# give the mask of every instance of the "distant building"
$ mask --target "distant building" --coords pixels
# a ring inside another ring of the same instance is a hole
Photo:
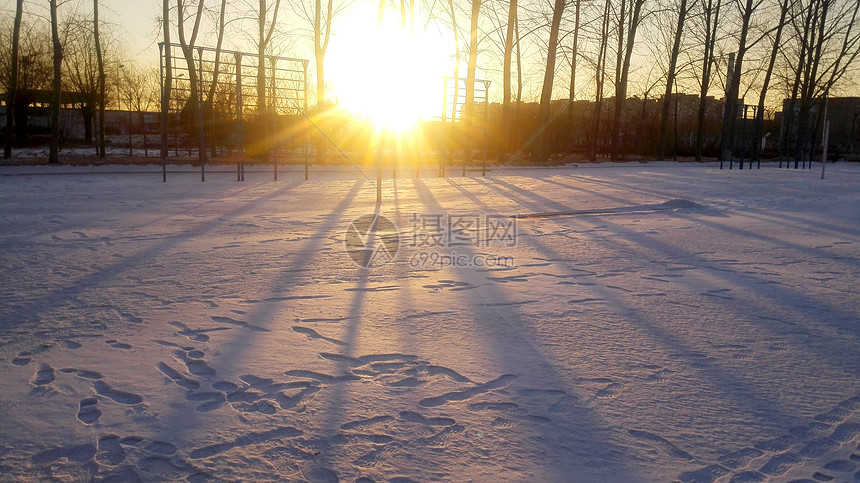
[[[834,97],[826,99],[826,120],[830,122],[830,130],[828,142],[828,151],[831,158],[848,157],[854,159],[860,158],[860,97]],[[793,115],[788,115],[791,104],[791,99],[784,99],[783,104],[783,111],[776,114],[781,126],[781,138],[788,140],[788,151],[795,149],[798,144],[797,127],[800,115],[800,102],[795,103]],[[825,102],[817,99],[810,108],[808,116],[807,134],[801,140],[810,143],[815,151],[820,150]]]

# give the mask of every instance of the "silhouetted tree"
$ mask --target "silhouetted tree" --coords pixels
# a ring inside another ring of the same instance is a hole
[[[611,155],[613,160],[618,159],[620,152],[620,145],[623,128],[623,110],[627,95],[627,90],[630,65],[637,33],[641,20],[642,8],[646,0],[629,0],[629,11],[626,7],[628,0],[622,0],[620,13],[618,17],[617,35],[618,47],[616,61],[615,104],[614,118],[612,130]]]
[[[97,60],[98,76],[99,119],[98,142],[98,157],[106,157],[105,134],[105,107],[106,109],[105,86],[106,82],[105,77],[104,59],[102,54],[101,39],[99,31],[99,0],[93,0],[93,35]]]
[[[680,0],[678,7],[678,19],[674,34],[674,38],[670,55],[670,62],[666,77],[667,77],[666,86],[663,99],[660,121],[660,139],[658,147],[657,159],[662,160],[665,158],[668,135],[668,122],[671,97],[677,72],[677,64],[686,17],[689,11],[688,0]]]
[[[712,77],[712,71],[715,61],[715,48],[722,0],[703,0],[703,10],[702,14],[705,37],[704,42],[704,50],[702,58],[702,65],[699,103],[697,115],[697,131],[695,147],[695,156],[697,161],[701,161],[706,127],[705,120],[707,109],[707,95],[709,91]]]
[[[53,53],[53,75],[51,89],[51,100],[50,115],[51,137],[49,152],[49,163],[54,164],[59,163],[60,131],[59,120],[62,80],[62,70],[63,48],[60,40],[59,31],[59,23],[57,11],[57,0],[49,0],[49,4],[51,28],[52,49]]]
[[[7,89],[6,112],[6,129],[4,143],[4,158],[10,158],[12,153],[12,136],[14,120],[14,112],[16,100],[18,93],[19,46],[20,42],[20,36],[23,7],[23,0],[17,0],[13,28],[10,58],[10,74]]]
[[[547,50],[547,61],[545,69],[538,116],[539,122],[539,126],[543,127],[550,120],[550,107],[553,85],[553,80],[555,76],[555,67],[560,25],[565,6],[565,0],[555,0],[554,4]],[[549,146],[546,131],[540,135],[540,140],[538,144],[537,159],[540,162],[545,162],[549,154]]]

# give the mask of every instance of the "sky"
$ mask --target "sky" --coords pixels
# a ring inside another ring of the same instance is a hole
[[[113,0],[105,0],[103,4],[106,16],[114,16],[116,23],[127,29],[128,37],[132,42],[128,53],[145,58],[151,57],[154,62],[158,58],[156,41],[153,34],[157,27],[157,19],[160,15],[161,4],[153,0],[143,1]]]
[[[342,101],[347,92],[347,84],[353,84],[364,75],[361,68],[366,58],[360,49],[367,49],[366,37],[367,27],[375,24],[377,4],[375,0],[355,0],[349,10],[335,17],[335,27],[326,61],[326,80],[331,100]],[[157,44],[160,34],[156,19],[160,16],[161,2],[154,0],[133,1],[125,0],[101,0],[103,21],[119,26],[120,37],[125,43],[127,55],[146,65],[156,66],[159,58]],[[430,86],[420,79],[433,78],[441,85],[440,76],[452,74],[453,39],[445,39],[431,26],[429,30],[435,36],[424,42],[421,57],[428,60],[429,65],[393,65],[408,70],[420,69],[419,76],[406,82],[412,82],[411,93],[425,88],[441,92],[441,87]],[[525,101],[539,94],[543,53],[527,50],[525,56],[526,85],[524,91]],[[501,99],[501,81],[498,69],[482,73],[481,66],[495,62],[498,57],[488,39],[484,39],[480,56],[478,78],[492,78],[490,97],[493,102]],[[295,39],[302,38],[286,56],[310,59],[311,77],[314,69],[313,56],[307,31],[292,29]],[[389,50],[377,59],[376,70],[380,65],[390,65],[390,60],[402,47],[400,40],[376,40]],[[555,98],[566,97],[566,75],[557,76]],[[0,0],[0,10],[5,15],[13,11],[14,0]],[[226,48],[249,49],[236,46],[242,40],[240,35],[226,39]],[[587,66],[578,82],[585,89],[591,85]],[[570,68],[563,52],[556,67],[562,72]],[[282,3],[281,22],[296,15]],[[45,10],[41,5],[47,2],[26,1],[30,10]],[[393,20],[398,16],[393,7],[389,8],[386,18]],[[350,90],[366,92],[368,87],[359,83]],[[643,75],[647,68],[634,68],[633,76]],[[636,86],[631,84],[630,95],[641,95]],[[410,87],[404,88],[396,82],[400,93],[409,93]],[[857,88],[848,88],[843,94],[857,94]],[[396,69],[388,68],[393,72],[384,72],[382,77],[390,77]],[[461,75],[465,75],[465,62],[461,62]],[[772,89],[773,96],[779,97],[779,93]],[[199,43],[208,44],[211,40],[207,39]],[[719,92],[712,92],[717,97],[722,97]],[[590,95],[584,89],[582,96]],[[692,91],[682,85],[682,90]],[[205,39],[207,31],[200,35]],[[423,18],[420,13],[415,18]]]

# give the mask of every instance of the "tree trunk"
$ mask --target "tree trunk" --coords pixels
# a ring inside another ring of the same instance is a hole
[[[211,145],[211,152],[213,159],[216,155],[216,143],[213,138],[212,129],[217,125],[214,121],[214,101],[220,73],[221,55],[225,25],[225,20],[226,0],[222,0],[220,7],[214,63],[212,78],[204,105],[205,116],[209,121],[210,129],[204,130],[212,140]]]
[[[51,23],[51,34],[53,50],[53,74],[51,94],[50,120],[51,130],[51,137],[49,153],[49,163],[54,164],[59,163],[60,133],[59,119],[61,95],[61,73],[63,53],[59,35],[59,29],[57,11],[57,0],[49,0],[50,15]]]
[[[325,86],[324,63],[330,37],[331,21],[333,6],[332,0],[329,0],[327,6],[327,15],[324,22],[322,18],[322,4],[321,0],[315,0],[314,25],[314,47],[316,74],[316,81],[317,87],[316,91],[317,103],[318,108],[324,107],[325,101]],[[323,162],[325,157],[326,145],[325,139],[319,136],[316,144],[317,162]]]
[[[455,64],[454,69],[454,98],[452,102],[452,109],[451,118],[452,122],[458,118],[457,109],[459,97],[460,47],[456,17],[456,12],[453,0],[448,0],[448,4],[453,28],[454,44],[455,51],[454,60]],[[380,12],[380,20],[381,18],[381,10]],[[446,114],[447,112],[447,105],[446,107]]]
[[[621,138],[623,133],[623,110],[626,99],[629,70],[636,36],[640,20],[640,15],[644,0],[632,0],[632,9],[628,32],[626,38],[626,44],[624,50],[624,57],[621,69],[620,76],[617,75],[618,81],[616,85],[615,100],[615,109],[612,136],[612,145],[611,150],[613,160],[619,159]],[[623,33],[619,35],[619,45],[624,34]]]
[[[550,150],[548,134],[551,130],[545,125],[550,121],[551,102],[556,59],[559,29],[561,20],[565,6],[565,0],[555,0],[553,10],[553,14],[549,39],[547,50],[547,60],[540,101],[538,117],[539,125],[543,132],[539,135],[539,139],[537,153],[537,161],[542,163],[546,161],[550,154]]]
[[[84,124],[84,141],[88,146],[92,144],[93,138],[93,110],[92,105],[86,103],[81,109],[81,117]]]
[[[178,32],[181,48],[188,72],[189,82],[189,97],[183,109],[186,118],[192,120],[191,125],[196,135],[197,142],[198,156],[201,163],[205,162],[206,155],[205,148],[205,139],[202,133],[203,114],[202,116],[200,74],[194,60],[194,48],[199,28],[203,15],[204,0],[199,0],[198,6],[190,39],[186,39],[184,24],[184,7],[183,0],[177,0],[178,20]]]
[[[510,0],[506,30],[504,49],[503,70],[503,91],[502,114],[502,128],[505,132],[504,138],[502,142],[502,151],[507,154],[511,151],[511,135],[513,131],[512,120],[511,91],[511,66],[514,43],[514,30],[517,17],[517,0]]]
[[[814,101],[815,81],[824,37],[828,3],[824,1],[814,1],[809,4],[807,16],[804,25],[803,43],[801,50],[801,61],[803,69],[798,68],[799,111],[797,125],[797,135],[795,151],[795,168],[797,168],[800,160],[806,160],[809,141],[809,124],[810,114]]]
[[[266,47],[265,36],[265,31],[267,4],[266,0],[259,0],[258,34],[259,36],[257,56],[257,83],[256,87],[257,95],[257,103],[258,115],[264,116],[267,110],[266,87],[266,70],[265,51]]]
[[[676,74],[676,69],[682,35],[687,12],[687,0],[681,0],[675,34],[670,59],[669,69],[667,73],[667,82],[662,105],[662,109],[660,121],[660,138],[657,156],[657,160],[662,160],[665,158],[668,133],[668,120],[670,108],[670,100],[674,85]]]
[[[754,160],[761,160],[761,146],[760,137],[762,136],[765,101],[776,59],[778,55],[781,44],[781,37],[791,0],[783,0],[780,6],[780,17],[775,34],[768,65],[760,92],[754,124],[753,139],[754,137]]]
[[[521,48],[520,44],[519,27],[519,22],[517,17],[515,24],[516,50],[517,74],[517,84],[516,107],[515,119],[519,119],[519,111],[522,100],[523,80]]]
[[[597,159],[597,154],[600,142],[600,129],[602,110],[603,92],[605,80],[605,66],[608,44],[609,28],[611,5],[611,0],[606,0],[604,12],[602,19],[602,24],[598,50],[598,58],[596,64],[595,80],[596,86],[593,121],[593,133],[591,159],[594,163]]]
[[[568,128],[568,132],[572,134],[574,123],[574,102],[576,95],[576,84],[578,44],[580,24],[581,0],[575,0],[574,26],[571,56],[571,67],[569,87],[569,103],[567,108]]]
[[[704,141],[707,106],[707,94],[709,90],[712,68],[714,61],[714,54],[716,34],[718,29],[720,7],[723,0],[716,0],[716,5],[713,4],[713,0],[709,0],[705,12],[705,31],[706,35],[705,42],[705,51],[703,60],[702,77],[697,122],[697,131],[695,152],[696,160],[701,162],[702,156],[702,150]]]
[[[161,93],[161,109],[160,122],[161,138],[160,155],[164,164],[168,155],[168,146],[167,142],[168,130],[168,115],[172,84],[172,63],[169,42],[170,44],[170,24],[169,20],[170,0],[163,0],[162,5],[162,13],[164,50],[160,53],[164,56],[164,82]]]
[[[13,27],[13,33],[11,51],[11,62],[10,83],[8,95],[6,102],[6,132],[4,142],[4,158],[10,158],[12,153],[12,142],[14,119],[14,110],[18,93],[18,63],[20,36],[20,31],[23,8],[23,0],[17,0],[15,17]]]
[[[755,8],[753,4],[754,0],[747,0],[741,16],[741,28],[737,54],[734,64],[731,68],[731,74],[727,80],[728,84],[725,100],[724,111],[721,134],[720,149],[720,159],[725,160],[729,156],[734,144],[734,136],[736,112],[736,106],[738,101],[740,82],[744,58],[747,48],[747,40],[751,16]]]
[[[98,133],[98,157],[104,158],[106,154],[105,129],[105,91],[106,87],[104,66],[99,29],[99,0],[93,0],[93,28],[94,42],[97,59],[98,77],[98,104],[99,108]]]
[[[475,110],[474,91],[476,76],[478,41],[478,19],[480,12],[481,0],[472,0],[470,31],[469,55],[468,60],[464,112],[465,116],[464,123],[466,130],[465,142],[463,147],[464,153],[464,165],[471,161],[473,152],[473,139],[474,135],[473,131],[475,124]]]

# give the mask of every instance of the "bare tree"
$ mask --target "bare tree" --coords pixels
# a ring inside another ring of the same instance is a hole
[[[51,138],[49,152],[49,163],[54,164],[59,163],[60,134],[59,118],[60,110],[62,79],[62,70],[63,48],[60,40],[59,31],[59,23],[57,11],[57,0],[49,0],[51,31],[53,58],[53,75],[51,91],[50,123],[51,127]]]
[[[225,31],[226,0],[221,0],[218,17],[216,34],[217,38],[216,42],[214,63],[212,77],[203,107],[206,119],[210,121],[210,127],[213,123],[215,112],[214,105],[221,68],[221,58],[223,42]],[[210,143],[213,157],[216,156],[216,142]],[[206,136],[209,130],[205,130],[201,135]],[[210,137],[212,132],[209,132]]]
[[[618,159],[620,152],[620,145],[623,128],[623,110],[627,95],[628,76],[637,33],[641,20],[641,16],[644,0],[622,0],[621,12],[618,18],[618,47],[616,64],[615,109],[612,133],[611,156],[613,160]],[[625,6],[630,1],[629,12],[625,14]]]
[[[538,118],[540,126],[544,126],[550,119],[550,109],[557,52],[560,25],[566,3],[565,0],[555,0],[553,8],[553,14],[550,29],[550,33],[547,50],[547,60],[545,69],[540,101]],[[537,153],[538,161],[545,162],[549,154],[549,145],[545,135],[541,135]]]
[[[215,57],[213,71],[213,76],[207,96],[205,100],[207,111],[212,111],[213,103],[218,84],[218,78],[220,74],[221,66],[220,67],[222,49],[225,30],[226,0],[221,0],[221,4],[219,9],[217,29],[217,37],[215,51]]]
[[[145,123],[146,113],[151,111],[158,102],[158,83],[159,79],[157,70],[147,69],[131,64],[121,66],[122,70],[119,84],[123,97],[127,100],[129,112],[135,112],[137,119],[136,128],[130,123],[129,128],[130,132],[137,131],[143,135],[144,149],[147,149],[147,131]]]
[[[16,0],[16,11],[13,25],[12,42],[10,56],[10,78],[8,84],[6,107],[6,131],[4,143],[4,158],[10,158],[12,153],[12,135],[14,119],[14,111],[18,89],[19,50],[21,25],[23,9],[23,0]]]
[[[795,39],[800,43],[791,56],[799,51],[799,60],[794,71],[794,82],[791,99],[786,114],[790,122],[794,117],[797,109],[795,160],[796,165],[799,159],[811,156],[811,140],[815,129],[822,124],[823,108],[821,100],[826,99],[835,85],[850,69],[860,54],[860,32],[858,26],[858,14],[860,14],[860,2],[847,2],[836,0],[811,0],[805,5],[800,1],[800,11],[793,25],[796,31]],[[810,117],[814,106],[817,106],[818,122],[812,123]]]
[[[776,28],[767,67],[760,91],[759,96],[754,124],[754,130],[753,139],[755,140],[754,147],[754,155],[755,159],[760,159],[761,153],[761,144],[759,140],[762,131],[766,98],[770,84],[774,68],[779,52],[782,45],[781,41],[783,30],[787,20],[787,15],[794,0],[780,0],[779,8],[780,8],[779,20]]]
[[[709,91],[715,57],[714,55],[716,42],[716,38],[719,26],[719,15],[723,0],[703,0],[703,26],[705,31],[704,48],[702,64],[699,105],[697,115],[697,132],[695,150],[696,161],[701,161],[705,134],[705,120],[707,108],[707,95]]]
[[[461,50],[459,35],[459,30],[457,25],[455,9],[453,0],[448,0],[448,5],[451,19],[452,29],[454,40],[455,53],[454,58],[455,62],[454,71],[455,78],[454,87],[454,98],[452,104],[456,110],[459,94],[459,88],[460,62]],[[452,111],[452,120],[456,117],[456,113]]]
[[[257,24],[258,28],[257,47],[257,87],[258,113],[262,115],[268,110],[266,91],[267,82],[266,79],[266,54],[271,44],[272,37],[276,29],[278,15],[280,8],[280,0],[276,0],[274,6],[271,7],[271,22],[268,21],[270,8],[266,0],[259,0],[259,9],[257,13]]]
[[[205,4],[205,0],[197,0],[196,13],[192,16],[193,21],[190,39],[186,34],[186,5],[185,0],[177,0],[177,31],[181,50],[185,61],[189,79],[189,98],[184,108],[195,113],[198,109],[199,91],[200,84],[199,81],[199,75],[194,58],[194,49],[199,32]]]
[[[573,129],[574,119],[574,106],[573,102],[576,97],[576,80],[578,60],[579,50],[579,34],[581,22],[581,6],[582,0],[575,0],[574,5],[574,22],[570,64],[571,62],[571,69],[569,83],[569,102],[567,110],[568,120],[568,125],[569,129]]]
[[[468,133],[466,146],[464,146],[465,155],[464,164],[464,173],[465,171],[465,163],[472,159],[471,129],[475,124],[474,113],[475,109],[474,92],[476,76],[478,45],[478,26],[481,4],[481,0],[471,0],[470,35],[466,85],[465,102],[464,111],[465,123]]]
[[[591,160],[596,161],[600,143],[600,130],[605,79],[606,77],[606,61],[609,38],[611,4],[611,0],[606,0],[602,17],[601,28],[598,39],[598,46],[595,75],[595,97],[593,121],[593,134]]]
[[[170,37],[170,0],[162,0],[162,24],[164,47],[164,83],[161,87],[161,107],[160,122],[161,138],[160,155],[164,166],[168,155],[167,135],[168,133],[168,115],[172,86],[172,56],[169,51]],[[165,170],[163,181],[166,181],[166,172]]]
[[[327,0],[326,5],[326,14],[323,19],[322,0],[315,0],[313,28],[314,40],[314,54],[316,70],[317,90],[317,106],[322,106],[325,102],[325,85],[324,62],[330,39],[332,18],[333,14],[333,0]]]
[[[98,133],[98,122],[96,118],[101,101],[99,69],[92,26],[92,18],[87,18],[83,15],[76,13],[67,18],[63,26],[64,42],[64,54],[63,58],[64,68],[63,77],[67,87],[75,92],[79,106],[84,128],[84,139],[87,144],[93,144],[93,133],[94,119]],[[100,136],[96,134],[96,154],[100,155]]]
[[[194,57],[194,50],[204,11],[204,0],[197,0],[196,12],[193,16],[193,24],[190,39],[186,34],[185,28],[186,20],[186,7],[185,0],[177,0],[177,30],[180,46],[186,65],[189,81],[189,96],[183,107],[183,117],[193,120],[193,124],[197,133],[198,155],[202,163],[205,159],[206,154],[205,145],[205,138],[203,134],[203,116],[201,102],[201,90],[200,73],[197,68]]]
[[[102,53],[101,38],[99,31],[99,0],[93,0],[93,35],[97,60],[98,76],[99,117],[98,144],[98,157],[106,157],[105,134],[105,107],[106,102],[105,93],[105,74],[104,61]]]
[[[720,142],[720,159],[725,159],[729,156],[734,142],[735,120],[737,116],[737,106],[744,61],[746,54],[758,40],[750,42],[748,38],[750,25],[752,16],[762,4],[764,0],[743,0],[738,2],[739,13],[741,22],[739,33],[738,49],[735,55],[734,64],[730,65],[728,77]]]
[[[658,148],[657,159],[662,160],[665,158],[668,135],[668,122],[670,107],[671,96],[673,89],[677,72],[677,64],[686,17],[689,11],[689,4],[688,0],[681,0],[678,9],[678,18],[676,27],[674,33],[674,38],[670,55],[670,61],[667,73],[666,87],[663,98],[661,115],[660,120],[660,139]]]
[[[505,151],[510,151],[510,143],[513,126],[513,115],[511,103],[511,66],[513,50],[515,42],[514,36],[515,32],[515,25],[517,21],[517,12],[518,0],[510,0],[506,28],[506,33],[504,39],[503,68],[503,99],[502,103],[503,115],[502,124],[506,130],[504,144]]]

